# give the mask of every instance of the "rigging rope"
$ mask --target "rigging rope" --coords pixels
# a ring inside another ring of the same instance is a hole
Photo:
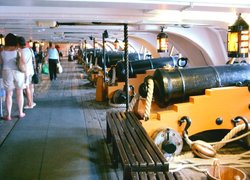
[[[154,87],[154,83],[153,79],[150,79],[149,77],[148,82],[148,89],[146,101],[146,105],[144,115],[144,120],[148,120],[150,115],[151,105],[152,100],[153,96]]]

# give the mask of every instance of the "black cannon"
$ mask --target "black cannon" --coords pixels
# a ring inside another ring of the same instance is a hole
[[[161,68],[167,65],[169,65],[173,67],[176,66],[180,66],[185,67],[187,63],[187,59],[185,58],[178,59],[178,57],[163,57],[161,58],[157,58],[149,59],[138,61],[129,61],[129,78],[135,77],[137,73],[138,74],[142,74],[145,73],[146,70],[153,69]],[[116,76],[118,81],[125,81],[126,75],[126,70],[125,72],[126,66],[126,65],[124,61],[118,61],[116,65]],[[112,69],[109,73],[109,77],[112,77]]]
[[[205,89],[211,88],[231,86],[249,86],[250,78],[250,65],[246,63],[241,63],[237,64],[218,66],[212,66],[192,68],[178,69],[171,70],[159,69],[156,70],[153,75],[154,87],[154,98],[157,104],[161,107],[165,107],[171,104],[186,101],[190,95],[200,95],[205,93]],[[144,83],[140,85],[139,92],[141,96],[145,97],[147,94],[147,78],[151,77],[146,77]]]
[[[115,64],[119,61],[123,60],[124,58],[124,52],[119,52],[107,51],[105,54],[106,63],[106,67],[108,68]],[[97,64],[99,66],[103,68],[104,68],[104,64],[103,55],[102,51],[97,51],[96,54],[95,58],[90,58],[93,60],[91,61],[93,65]],[[142,54],[134,53],[129,53],[128,55],[128,59],[131,61],[135,61],[143,59],[143,55]],[[93,53],[89,53],[89,57],[91,54],[93,57]]]

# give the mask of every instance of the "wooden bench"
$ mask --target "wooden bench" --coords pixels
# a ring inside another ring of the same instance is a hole
[[[168,163],[163,154],[148,135],[138,119],[132,112],[107,112],[106,118],[107,122],[107,142],[112,144],[112,162],[115,168],[118,168],[118,161],[120,161],[123,168],[123,180],[132,179],[171,179],[172,174],[168,172]]]

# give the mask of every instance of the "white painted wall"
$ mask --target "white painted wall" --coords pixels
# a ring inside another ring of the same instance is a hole
[[[170,27],[165,30],[169,37],[169,43],[173,45],[184,57],[188,57],[190,66],[196,66],[217,65],[221,65],[225,64],[228,60],[226,46],[227,30],[223,31],[222,29],[217,29],[209,27],[181,28],[177,27]],[[157,53],[156,46],[156,39],[157,33],[146,33],[139,36],[129,36],[129,41],[136,49],[140,50],[141,46],[145,47],[151,52],[153,57],[168,56],[168,52],[161,54]]]

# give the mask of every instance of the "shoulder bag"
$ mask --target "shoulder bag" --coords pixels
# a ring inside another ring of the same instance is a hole
[[[38,84],[39,82],[39,74],[38,73],[35,65],[36,61],[33,50],[30,48],[30,50],[32,58],[32,63],[34,71],[34,73],[32,77],[32,83],[34,84]]]

